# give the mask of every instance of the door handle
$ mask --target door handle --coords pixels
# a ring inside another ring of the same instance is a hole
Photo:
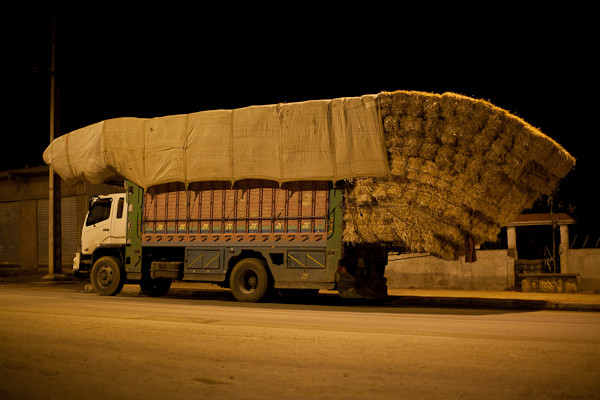
[[[105,228],[102,230],[108,232],[110,229],[109,228]]]

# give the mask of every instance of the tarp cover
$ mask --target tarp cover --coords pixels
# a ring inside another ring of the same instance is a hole
[[[145,188],[162,183],[208,181],[216,180],[235,181],[245,179],[267,179],[281,182],[301,180],[338,180],[364,176],[379,177],[389,175],[389,164],[375,94],[356,97],[248,107],[231,110],[217,110],[153,118],[120,118],[105,120],[63,135],[54,140],[43,154],[44,160],[67,182],[87,181],[97,183],[116,178],[123,177]]]

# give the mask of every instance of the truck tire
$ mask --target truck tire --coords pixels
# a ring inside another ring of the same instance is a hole
[[[271,280],[265,263],[261,260],[253,258],[246,258],[238,262],[234,267],[230,276],[230,288],[234,296],[238,301],[247,302],[259,302],[266,299],[269,295],[271,290]]]
[[[151,279],[143,279],[140,283],[140,287],[144,295],[151,297],[159,297],[165,295],[169,291],[172,281],[173,280],[167,279]]]
[[[90,277],[91,283],[96,292],[105,296],[112,296],[118,294],[121,290],[125,282],[125,274],[120,261],[113,257],[109,256],[105,256],[98,259],[93,265]]]

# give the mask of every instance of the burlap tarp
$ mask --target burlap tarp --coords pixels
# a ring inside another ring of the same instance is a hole
[[[360,97],[247,107],[233,110],[216,110],[146,119],[140,118],[119,118],[106,120],[60,136],[43,153],[44,160],[67,182],[86,181],[98,183],[117,177],[124,177],[145,188],[162,183],[220,180],[267,179],[281,182],[301,180],[339,180],[362,176],[387,176],[389,167],[375,95],[367,95]]]

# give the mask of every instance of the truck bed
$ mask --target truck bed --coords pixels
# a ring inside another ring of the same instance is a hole
[[[142,242],[226,242],[261,241],[265,242],[282,241],[307,242],[325,242],[327,237],[330,183],[319,181],[306,181],[285,183],[280,186],[275,182],[267,180],[245,180],[237,182],[232,186],[230,182],[216,181],[193,183],[186,189],[183,183],[170,183],[151,187],[144,193]]]

